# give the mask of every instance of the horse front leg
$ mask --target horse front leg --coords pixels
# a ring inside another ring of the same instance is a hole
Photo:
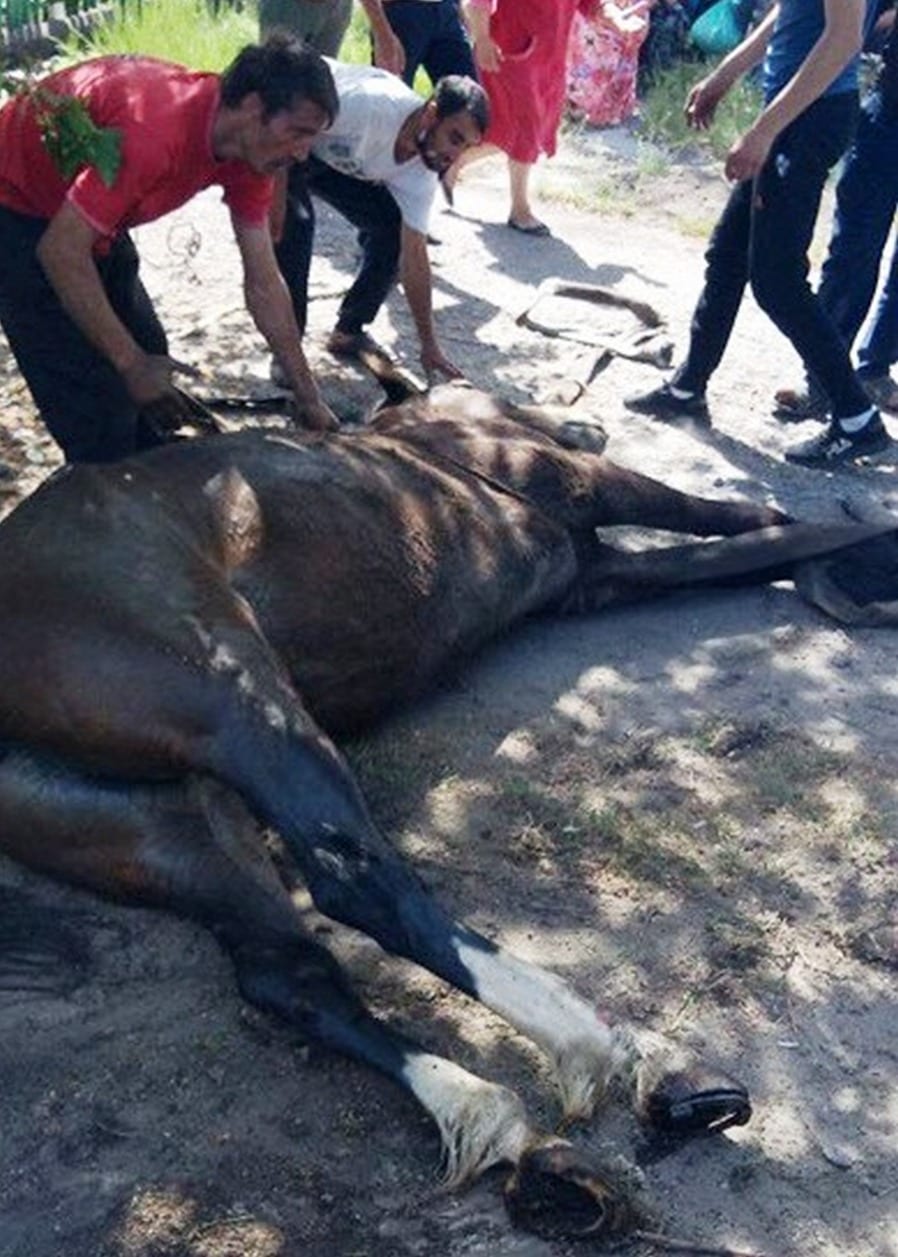
[[[0,758],[0,833],[5,851],[33,868],[119,900],[164,908],[208,927],[231,957],[241,993],[252,1004],[299,1030],[303,1037],[379,1070],[416,1099],[436,1124],[442,1143],[446,1186],[464,1185],[494,1165],[510,1165],[513,1172],[505,1193],[508,1206],[517,1223],[557,1235],[617,1234],[633,1215],[625,1186],[586,1155],[533,1123],[516,1092],[483,1078],[430,1051],[373,1016],[354,993],[332,955],[304,933],[294,905],[264,847],[258,824],[233,792],[208,778],[155,784],[99,782],[17,751]],[[24,943],[55,965],[55,951],[39,952],[47,922],[24,906],[0,934],[0,973],[5,972],[5,950],[20,956]],[[29,981],[42,980],[32,964]],[[59,937],[60,923],[50,922]]]
[[[322,733],[317,739],[282,737],[271,725],[243,719],[216,743],[215,772],[236,786],[258,814],[278,829],[299,865],[317,907],[328,916],[366,932],[386,950],[414,961],[489,1007],[545,1051],[550,1060],[566,1118],[589,1117],[614,1076],[626,1079],[639,1114],[655,1126],[684,1129],[716,1129],[748,1119],[749,1105],[744,1088],[725,1077],[704,1076],[693,1084],[687,1071],[674,1063],[668,1046],[646,1048],[638,1035],[615,1029],[559,977],[514,956],[448,914],[393,847],[379,833],[343,760]]]

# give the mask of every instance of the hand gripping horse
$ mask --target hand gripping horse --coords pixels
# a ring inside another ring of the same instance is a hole
[[[639,1031],[609,1024],[560,978],[522,960],[449,915],[377,827],[332,736],[360,728],[425,688],[444,666],[532,613],[564,609],[588,612],[663,587],[781,569],[782,538],[793,537],[790,554],[827,549],[818,529],[802,532],[771,507],[690,497],[612,463],[596,450],[595,430],[497,402],[475,391],[449,386],[383,410],[372,427],[353,435],[316,436],[270,430],[215,436],[174,444],[114,465],[64,468],[0,525],[0,850],[32,868],[123,901],[161,906],[207,926],[231,956],[242,996],[326,1046],[374,1066],[415,1096],[440,1128],[449,1182],[463,1183],[497,1162],[513,1167],[506,1195],[514,1220],[548,1234],[610,1233],[623,1225],[624,1202],[612,1183],[571,1143],[534,1125],[516,1094],[426,1050],[368,1013],[327,950],[304,934],[295,906],[262,840],[263,827],[276,829],[320,911],[371,936],[384,950],[415,961],[503,1017],[547,1054],[565,1118],[585,1118],[616,1078],[646,1123],[674,1133],[709,1132],[749,1119],[749,1099],[739,1082],[643,1042]],[[650,555],[624,554],[599,543],[596,527],[628,523],[737,540],[699,543]]]

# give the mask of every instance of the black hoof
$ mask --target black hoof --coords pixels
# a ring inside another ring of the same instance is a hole
[[[746,1089],[726,1074],[703,1067],[674,1072],[663,1076],[654,1086],[643,1103],[643,1117],[657,1131],[669,1135],[688,1137],[696,1135],[718,1133],[732,1126],[743,1125],[749,1121],[752,1112],[750,1100]]]
[[[551,1141],[532,1148],[524,1153],[505,1187],[506,1205],[513,1225],[547,1239],[606,1239],[622,1234],[631,1223],[630,1209],[624,1198],[590,1159],[565,1141]]]

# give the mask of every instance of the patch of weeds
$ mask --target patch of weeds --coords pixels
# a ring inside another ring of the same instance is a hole
[[[771,949],[763,928],[752,921],[743,918],[738,921],[717,919],[707,921],[705,927],[706,951],[711,966],[717,970],[741,971],[752,970],[771,957]]]
[[[700,747],[707,753],[717,758],[736,758],[749,751],[768,745],[777,734],[766,722],[752,722],[733,720],[715,721],[707,723],[699,729],[696,739]]]
[[[777,737],[763,747],[751,762],[752,793],[759,810],[769,812],[788,810],[808,821],[824,821],[828,812],[820,793],[823,784],[833,771],[837,762],[832,754],[801,738]]]
[[[584,812],[585,838],[599,848],[596,855],[605,856],[614,871],[651,884],[690,883],[706,880],[707,872],[688,852],[689,843],[677,823],[677,818],[668,814],[647,816],[625,807],[613,803],[597,811],[593,809]]]
[[[581,178],[575,183],[562,175],[554,176],[548,172],[541,172],[538,189],[541,198],[584,211],[614,213],[622,217],[632,216],[636,211],[633,197],[634,185],[632,176],[624,176],[612,179],[604,176]]]
[[[637,178],[658,178],[669,174],[673,164],[671,155],[669,151],[645,140],[640,140],[637,146],[636,172]]]
[[[518,839],[529,832],[532,836],[538,833],[545,839],[572,838],[580,837],[579,827],[571,821],[571,810],[567,801],[550,792],[540,784],[519,775],[503,779],[499,784],[499,801],[510,813],[510,823],[517,831]]]
[[[448,783],[453,780],[445,749],[439,741],[410,734],[356,739],[342,748],[352,770],[358,778],[371,810],[382,825],[393,827],[405,820],[424,794],[438,781]]]
[[[668,69],[656,73],[643,93],[640,109],[640,133],[642,137],[677,154],[703,151],[722,159],[736,140],[752,123],[760,112],[762,101],[760,89],[753,81],[741,80],[721,101],[710,128],[704,132],[697,132],[688,127],[684,112],[685,101],[694,84],[714,67],[711,63],[680,61]]]
[[[605,749],[601,761],[601,768],[611,776],[621,775],[639,770],[649,770],[659,768],[664,760],[661,751],[661,740],[654,730],[643,730],[626,736]]]
[[[709,217],[695,218],[678,216],[675,221],[676,229],[682,237],[705,240],[710,237],[716,221]]]

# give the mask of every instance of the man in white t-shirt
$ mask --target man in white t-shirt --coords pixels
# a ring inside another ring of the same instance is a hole
[[[314,144],[309,162],[291,168],[285,218],[276,256],[290,290],[299,327],[305,328],[308,284],[315,220],[311,196],[325,200],[358,228],[362,258],[359,272],[343,300],[327,347],[338,356],[355,356],[371,342],[364,330],[376,315],[397,277],[401,280],[420,341],[420,361],[428,379],[437,373],[453,379],[461,373],[442,353],[437,340],[432,311],[432,281],[426,241],[429,218],[439,178],[466,148],[480,144],[488,123],[488,107],[483,89],[470,78],[449,75],[439,81],[426,103],[395,76],[375,68],[329,61],[341,106],[335,122]]]

